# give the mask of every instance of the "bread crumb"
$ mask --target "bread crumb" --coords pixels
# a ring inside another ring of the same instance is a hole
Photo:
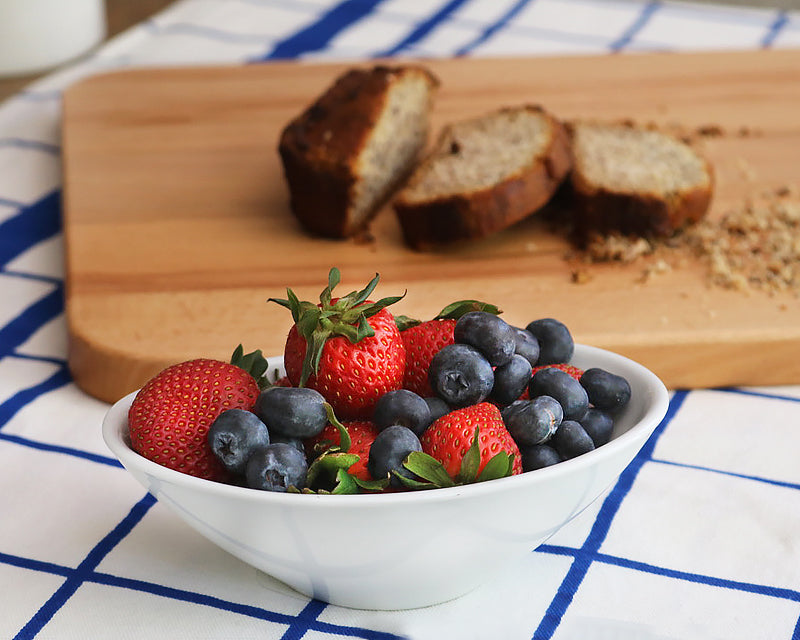
[[[697,128],[697,134],[704,137],[720,137],[724,135],[724,131],[720,125],[716,124],[712,124],[708,125],[704,125]]]
[[[800,298],[800,198],[793,187],[784,184],[758,198],[748,199],[728,211],[718,220],[707,218],[665,240],[647,239],[616,234],[592,236],[581,254],[577,249],[572,259],[581,258],[584,264],[616,262],[623,264],[643,263],[638,281],[645,284],[658,275],[700,261],[706,269],[706,284],[747,294],[756,290],[773,296],[788,292]],[[580,281],[585,282],[588,275],[581,275]]]
[[[593,277],[589,271],[585,269],[577,269],[572,271],[571,275],[571,279],[573,283],[578,284],[585,284],[591,281]]]
[[[773,199],[762,203],[745,202],[741,207],[727,212],[719,222],[704,221],[685,232],[686,242],[707,265],[712,282],[722,287],[744,291],[758,290],[773,294],[788,291],[800,294],[800,202]]]

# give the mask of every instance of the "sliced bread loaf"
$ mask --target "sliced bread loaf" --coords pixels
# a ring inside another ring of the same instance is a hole
[[[411,248],[422,249],[463,240],[484,237],[508,227],[539,209],[550,199],[571,168],[568,136],[560,123],[539,106],[527,105],[515,108],[504,108],[480,117],[448,126],[442,132],[432,152],[415,171],[393,204],[406,242]]]
[[[574,122],[568,125],[572,142],[574,167],[570,179],[574,195],[574,225],[579,238],[595,232],[617,232],[628,235],[664,237],[672,234],[686,224],[697,221],[707,212],[712,197],[714,180],[711,165],[685,143],[663,132],[629,123]]]
[[[353,69],[339,77],[312,105],[285,127],[280,138],[279,149],[289,190],[291,210],[308,232],[328,237],[339,238],[350,236],[364,228],[386,200],[410,172],[427,142],[430,108],[438,80],[424,68],[410,65],[394,67],[378,66],[368,69]]]

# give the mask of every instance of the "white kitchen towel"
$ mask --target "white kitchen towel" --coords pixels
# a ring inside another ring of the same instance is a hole
[[[349,610],[306,599],[223,552],[178,521],[146,494],[112,457],[102,441],[99,427],[107,405],[83,394],[71,381],[67,365],[60,199],[60,95],[68,85],[90,74],[133,66],[220,63],[257,63],[271,59],[360,60],[381,56],[604,55],[632,52],[799,46],[800,18],[796,12],[681,3],[590,0],[182,0],[77,62],[38,81],[0,105],[0,594],[0,638],[132,638],[457,639],[800,639],[800,387],[674,391],[668,417],[606,496],[513,569],[458,601],[411,612],[376,612]]]

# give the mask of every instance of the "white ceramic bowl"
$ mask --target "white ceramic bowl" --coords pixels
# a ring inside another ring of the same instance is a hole
[[[333,604],[364,609],[408,609],[444,602],[469,592],[509,564],[533,550],[605,492],[635,456],[667,412],[668,393],[661,381],[647,369],[624,357],[592,347],[577,345],[572,363],[583,368],[597,366],[626,377],[632,388],[631,401],[617,420],[612,442],[577,458],[544,469],[507,478],[461,487],[379,495],[302,495],[265,492],[203,480],[162,467],[135,453],[130,446],[126,416],[135,393],[126,396],[110,409],[102,425],[105,442],[129,472],[160,501],[193,528],[230,553],[304,594]]]

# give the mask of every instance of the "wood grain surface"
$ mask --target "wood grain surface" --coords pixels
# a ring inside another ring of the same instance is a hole
[[[287,285],[303,298],[316,300],[332,265],[342,269],[344,293],[362,285],[378,271],[382,278],[376,295],[408,294],[396,307],[399,313],[428,318],[453,299],[476,298],[498,303],[508,321],[521,325],[548,315],[566,321],[578,341],[619,351],[651,367],[671,387],[800,383],[800,301],[795,294],[742,293],[709,286],[701,264],[691,260],[643,282],[641,264],[592,266],[589,282],[573,283],[574,264],[564,258],[570,245],[537,215],[486,241],[429,253],[417,253],[404,246],[392,211],[383,211],[372,226],[372,241],[335,241],[310,237],[301,231],[287,208],[287,194],[276,149],[280,128],[346,67],[339,64],[279,63],[247,66],[133,70],[94,77],[69,89],[64,102],[64,214],[70,366],[76,381],[87,392],[106,401],[115,401],[169,363],[201,355],[227,359],[236,345],[280,355],[291,319],[287,311],[266,299],[284,296]],[[443,81],[434,114],[434,126],[508,105],[537,102],[562,118],[632,119],[693,130],[714,124],[724,133],[704,140],[704,151],[716,168],[717,188],[710,215],[718,217],[759,192],[797,183],[800,156],[800,50],[682,54],[636,54],[584,58],[460,59],[425,62]]]

